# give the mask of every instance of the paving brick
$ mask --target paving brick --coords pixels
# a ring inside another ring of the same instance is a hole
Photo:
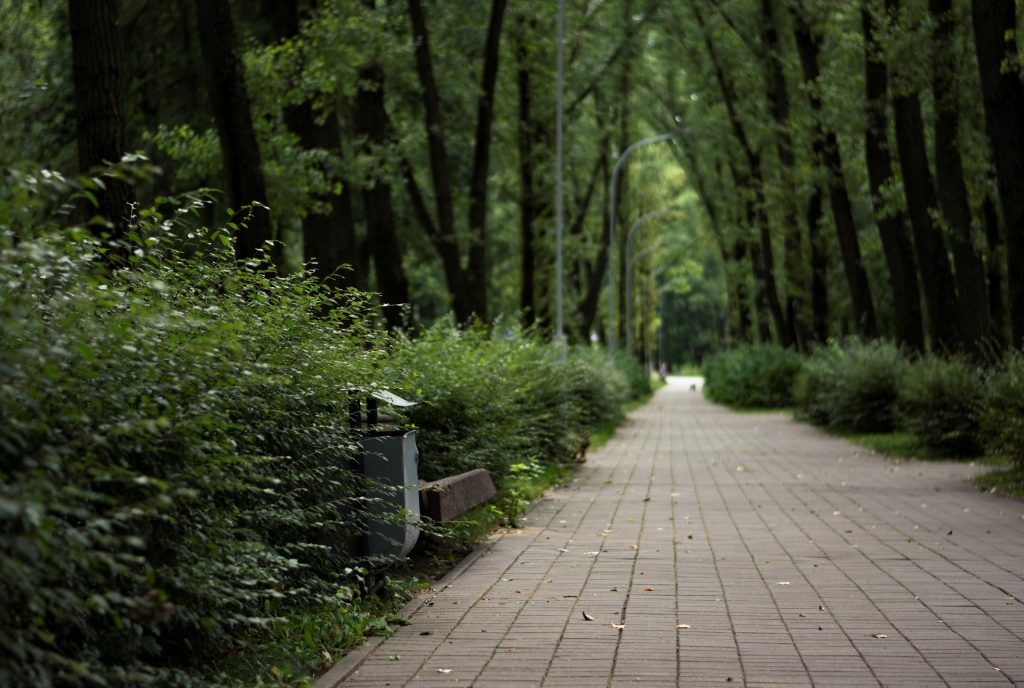
[[[603,448],[590,456],[572,485],[552,491],[523,518],[524,527],[501,534],[448,588],[432,592],[396,636],[380,643],[344,686],[658,686],[747,685],[751,686],[1010,685],[1024,679],[1024,504],[975,491],[965,481],[976,468],[960,463],[897,462],[795,421],[780,413],[735,414],[707,402],[682,379],[674,379],[628,421]]]

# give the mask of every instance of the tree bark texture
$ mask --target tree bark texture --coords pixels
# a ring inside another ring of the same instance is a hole
[[[821,226],[823,219],[823,193],[817,185],[810,195],[806,210],[810,259],[811,335],[814,343],[825,344],[829,335],[829,308],[827,282],[828,258]]]
[[[516,44],[518,113],[517,136],[519,163],[520,201],[520,254],[521,262],[520,307],[524,323],[528,327],[536,323],[535,274],[534,223],[540,211],[534,180],[535,137],[535,124],[533,120],[532,103],[531,66],[525,37],[519,35]],[[521,34],[526,20],[519,19]]]
[[[982,205],[983,221],[986,236],[987,250],[986,277],[988,289],[990,320],[990,337],[997,350],[1002,350],[1006,345],[1006,305],[1003,290],[1003,270],[1005,253],[1000,230],[999,215],[996,204],[988,195]]]
[[[704,41],[729,119],[732,131],[745,156],[747,167],[746,173],[733,172],[738,186],[749,189],[754,195],[752,213],[747,213],[751,228],[757,230],[761,248],[755,251],[751,246],[752,259],[756,254],[754,273],[762,283],[756,292],[755,303],[767,308],[775,325],[776,332],[783,346],[790,346],[794,343],[788,339],[789,328],[778,295],[773,267],[770,226],[765,207],[765,185],[761,157],[751,144],[737,109],[737,96],[732,82],[727,78],[710,33],[697,2],[691,2],[694,15],[701,29]]]
[[[819,59],[821,41],[800,13],[796,12],[794,16],[795,37],[805,83],[813,115],[815,120],[812,146],[827,175],[827,190],[853,308],[856,329],[859,334],[868,338],[878,337],[877,322],[869,283],[862,259],[857,232],[846,184],[842,161],[836,134],[826,126],[822,118],[822,101],[818,90],[820,76]]]
[[[366,266],[362,260],[356,230],[352,202],[354,186],[341,178],[342,192],[316,195],[310,200],[327,208],[326,212],[314,212],[310,210],[302,220],[304,262],[315,264],[315,274],[333,287],[354,286],[363,290],[368,286]],[[306,150],[322,149],[341,156],[341,134],[336,113],[330,111],[319,123],[311,101],[285,107],[284,118],[289,131],[299,139],[300,146]],[[299,35],[302,16],[297,0],[263,0],[264,13],[269,18],[274,39],[278,41],[293,39]],[[327,180],[332,177],[328,169],[320,170]],[[351,272],[339,268],[344,265],[351,266]]]
[[[408,0],[408,7],[414,45],[416,67],[422,93],[430,170],[433,185],[437,223],[428,233],[440,256],[456,320],[460,323],[469,322],[473,312],[455,230],[452,182],[441,114],[439,90],[434,76],[429,34],[424,11],[420,0]],[[411,178],[412,172],[407,168],[406,175],[407,183]]]
[[[932,344],[939,350],[956,352],[960,347],[957,322],[958,311],[952,273],[945,242],[940,227],[935,223],[931,212],[938,204],[927,157],[920,103],[916,95],[894,95],[893,102],[897,147],[910,221],[912,226]]]
[[[246,226],[239,229],[236,242],[236,254],[240,260],[251,258],[274,236],[268,212],[264,208],[253,207],[251,217],[246,221],[247,212],[240,208],[256,203],[266,205],[267,197],[260,153],[252,121],[249,100],[244,81],[243,69],[237,53],[234,25],[228,0],[195,0],[199,40],[206,76],[207,88],[219,136],[224,172],[230,201],[236,212],[232,220],[237,224],[244,222]]]
[[[362,193],[367,232],[367,241],[384,307],[384,316],[390,330],[403,326],[403,308],[410,300],[408,281],[403,268],[401,250],[393,210],[391,185],[383,178],[366,180]],[[359,69],[360,85],[356,95],[354,127],[363,149],[370,155],[394,144],[390,121],[385,105],[383,71],[379,65],[371,64]]]
[[[487,320],[488,304],[488,278],[486,222],[490,153],[494,115],[494,100],[500,53],[500,41],[507,0],[492,0],[484,49],[481,90],[478,104],[469,200],[469,226],[471,241],[468,253],[468,264],[467,283],[474,313],[483,320]]]
[[[793,140],[790,131],[790,98],[784,70],[783,54],[777,29],[778,11],[774,0],[761,0],[760,13],[761,36],[764,52],[762,57],[765,73],[765,82],[770,108],[774,122],[776,148],[780,166],[780,181],[782,188],[784,247],[784,262],[786,277],[785,324],[787,331],[782,339],[801,349],[807,337],[806,328],[802,318],[806,291],[803,279],[801,226],[798,217],[794,176],[795,161]]]
[[[119,3],[115,0],[69,0],[69,16],[72,45],[72,61],[79,170],[87,174],[101,166],[118,163],[125,152],[125,133],[126,119],[124,95],[125,61],[119,23]],[[104,181],[107,188],[96,190],[97,206],[94,212],[110,223],[91,223],[92,230],[99,235],[107,234],[111,240],[120,240],[129,224],[130,204],[134,199],[133,190],[127,182],[109,178]]]
[[[924,331],[916,264],[912,242],[907,229],[905,216],[902,210],[889,210],[885,213],[880,212],[881,194],[884,185],[891,181],[893,174],[888,138],[888,68],[875,43],[873,20],[866,2],[861,12],[865,47],[866,77],[867,127],[865,134],[865,152],[868,177],[875,217],[890,278],[894,308],[894,334],[897,342],[915,351],[923,352],[925,348]]]
[[[907,93],[906,88],[894,82],[893,108],[897,149],[910,222],[912,228],[932,346],[940,351],[952,352],[960,349],[957,301],[947,246],[940,226],[935,223],[932,212],[939,205],[928,160],[920,102],[916,93]],[[893,21],[898,21],[900,0],[885,0],[885,7]]]
[[[972,354],[980,353],[990,328],[984,264],[975,249],[972,237],[972,216],[960,150],[959,102],[960,92],[954,43],[956,32],[953,0],[929,0],[929,10],[935,23],[933,42],[933,92],[935,99],[936,117],[934,135],[936,180],[940,212],[949,228],[959,311],[960,336],[966,351]]]
[[[471,176],[469,182],[469,242],[467,267],[463,268],[455,226],[453,185],[440,106],[440,94],[434,74],[427,21],[421,0],[408,0],[408,8],[413,37],[416,67],[422,93],[429,159],[437,214],[437,225],[431,231],[423,221],[423,213],[417,213],[441,257],[456,319],[463,324],[475,316],[486,321],[487,306],[486,200],[495,89],[500,51],[501,28],[507,0],[492,0],[484,49],[481,94],[478,101]],[[416,182],[407,169],[407,185]]]
[[[1024,110],[1024,82],[1018,72],[1003,68],[1004,62],[1011,64],[1017,54],[1016,33],[1016,3],[1012,0],[972,0],[971,4],[977,57],[985,112],[986,127],[991,144],[1007,247],[1009,307],[1012,345],[1018,347],[1024,345],[1024,229]]]

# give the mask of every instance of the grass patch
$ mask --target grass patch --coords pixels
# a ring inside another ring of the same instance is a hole
[[[972,482],[980,488],[987,491],[994,491],[1020,499],[1024,499],[1024,468],[1013,465],[1008,457],[989,457],[988,463],[996,467],[995,470],[973,478]]]
[[[1018,498],[1024,498],[1024,468],[1015,466],[1013,461],[1007,455],[981,455],[966,457],[950,457],[923,446],[911,432],[894,432],[892,433],[839,433],[847,439],[884,455],[896,458],[929,461],[968,461],[977,465],[991,467],[991,471],[972,478],[971,482],[982,490],[993,491]]]
[[[424,586],[418,579],[406,577],[399,579],[389,579],[385,585],[385,593],[379,596],[365,596],[348,587],[340,588],[335,601],[293,612],[281,622],[266,627],[253,641],[212,669],[223,681],[223,685],[237,685],[240,678],[245,685],[282,685],[309,688],[314,687],[313,677],[323,673],[346,652],[365,643],[369,636],[393,636],[396,627],[409,624],[397,614],[410,596],[411,591]],[[358,584],[361,574],[355,571],[352,583]]]
[[[618,418],[610,419],[604,422],[591,432],[588,451],[595,451],[603,447],[622,423],[626,415],[645,405],[651,398],[653,392],[667,384],[654,380],[652,384],[652,392],[641,398],[628,401],[621,406],[621,413]]]
[[[421,532],[420,540],[404,570],[415,579],[437,580],[446,573],[490,535],[501,528],[519,526],[522,515],[550,488],[568,483],[574,474],[574,464],[522,464],[523,468],[512,473],[499,484],[497,494],[492,500],[465,513],[456,521],[440,525],[438,534]]]
[[[922,460],[942,460],[950,458],[938,454],[920,444],[914,435],[909,432],[871,433],[852,433],[838,432],[838,434],[855,443],[862,445],[879,453],[894,457]]]

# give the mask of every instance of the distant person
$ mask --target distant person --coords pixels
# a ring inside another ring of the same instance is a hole
[[[659,367],[659,378],[660,382],[665,383],[667,378],[668,370],[666,362],[662,361]]]

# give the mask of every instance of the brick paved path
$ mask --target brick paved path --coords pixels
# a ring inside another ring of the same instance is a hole
[[[530,686],[819,685],[1024,685],[1024,554],[1024,503],[975,491],[964,480],[973,469],[963,464],[897,463],[778,414],[735,414],[705,402],[686,379],[674,379],[584,465],[575,484],[554,491],[531,511],[522,529],[499,536],[445,588],[414,601],[410,625],[372,650],[355,672],[339,666],[319,684],[329,685],[349,670],[345,686]]]

